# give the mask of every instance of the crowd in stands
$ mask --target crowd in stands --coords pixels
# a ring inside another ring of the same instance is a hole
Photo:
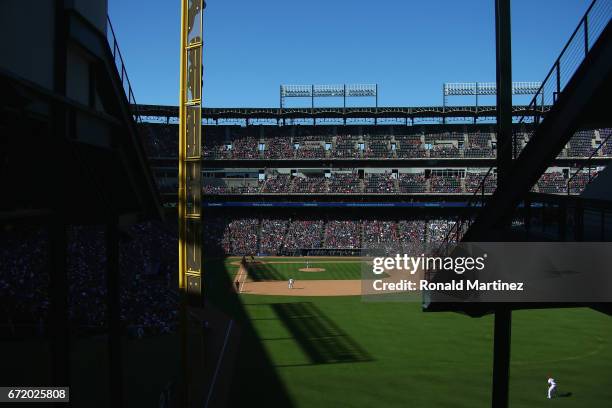
[[[464,149],[464,157],[469,158],[479,158],[494,157],[492,146],[490,133],[474,132],[468,134],[467,138],[468,142]]]
[[[242,137],[234,140],[232,144],[231,151],[231,158],[236,159],[255,159],[259,158],[258,143],[254,137]]]
[[[588,183],[594,178],[598,175],[597,170],[591,170],[590,175],[588,169],[584,169],[581,171],[577,172],[571,180],[567,180],[567,188],[569,188],[571,193],[580,194],[585,188]],[[567,190],[564,191],[567,192]]]
[[[290,250],[319,248],[322,246],[323,226],[323,220],[297,220],[290,223],[284,242],[283,249]]]
[[[484,194],[490,194],[494,192],[496,188],[497,184],[497,176],[495,172],[491,171],[490,173],[472,173],[470,172],[466,173],[465,182],[465,191],[472,193],[476,193],[482,194],[484,186]],[[483,180],[484,178],[484,185],[480,186]]]
[[[203,181],[203,193],[207,195],[239,194],[249,194],[261,192],[263,182],[251,179],[223,179],[206,177]],[[171,191],[176,194],[176,189]]]
[[[424,193],[428,191],[427,181],[425,177],[424,173],[407,173],[403,174],[400,174],[399,183],[399,188],[401,193]]]
[[[428,223],[426,232],[429,242],[443,242],[449,231],[454,224],[454,220],[433,220]]]
[[[398,230],[398,226],[397,222],[393,221],[367,220],[363,220],[363,247],[369,249],[376,249],[383,250],[388,253],[393,253],[398,251],[401,247],[401,243],[399,239],[400,235]]]
[[[417,158],[426,157],[427,154],[420,135],[407,135],[403,136],[395,136],[395,140],[399,143],[399,147],[396,150],[396,154],[397,158]]]
[[[264,193],[285,193],[290,191],[291,182],[290,175],[279,174],[277,175],[271,176],[267,179],[263,185],[261,192]]]
[[[426,238],[426,224],[427,224],[425,220],[403,220],[398,223],[400,238],[401,242],[408,242],[421,243],[425,242]]]
[[[357,221],[350,221],[330,220],[325,224],[324,243],[323,247],[327,248],[350,249],[361,249],[361,224]]]
[[[222,218],[206,217],[203,226],[203,245],[206,250],[215,254],[228,254],[233,253],[231,240],[231,231],[228,226],[229,222]]]
[[[203,190],[204,194],[211,195],[216,195],[227,194],[231,192],[231,191],[226,184],[222,179],[206,179],[203,185]]]
[[[360,181],[358,172],[345,172],[331,173],[331,177],[298,175],[292,178],[287,174],[277,174],[269,176],[265,181],[252,180],[241,182],[234,182],[229,186],[223,179],[211,178],[205,178],[203,184],[203,193],[207,195],[271,193],[276,194],[307,194],[311,193],[330,194],[357,194],[362,193],[385,194],[399,193],[404,194],[482,194],[481,182],[487,173],[466,171],[464,176],[449,174],[433,174],[427,179],[424,172],[406,173],[399,173],[397,179],[391,172],[375,173],[366,173],[364,179]],[[547,193],[567,193],[567,176],[561,170],[557,169],[544,174],[538,182],[535,191]],[[571,193],[576,194],[581,192],[589,181],[588,170],[583,170],[571,184]],[[495,191],[497,184],[497,174],[492,170],[486,178],[484,184],[484,194],[491,194]],[[176,193],[176,180],[169,184],[171,192]],[[591,179],[598,174],[594,169],[591,173]]]
[[[273,143],[266,144],[266,150],[264,150],[264,154],[265,158],[274,159],[283,159],[294,156],[294,149],[289,138],[276,138]]]
[[[435,158],[456,158],[460,157],[460,150],[453,145],[443,144],[438,144],[433,146],[433,147],[430,151],[430,157]]]
[[[396,181],[392,176],[392,172],[386,172],[384,173],[371,173],[367,174],[366,181],[365,191],[368,193],[390,193],[397,192]]]
[[[361,153],[357,147],[358,137],[350,135],[337,135],[335,145],[331,152],[331,156],[337,158],[361,158]]]
[[[278,254],[280,250],[284,245],[284,241],[289,223],[289,220],[285,219],[273,219],[265,218],[261,220],[260,239],[260,245],[259,252],[265,254]]]
[[[600,149],[601,153],[604,157],[608,157],[612,156],[612,129],[599,129],[599,133],[601,141],[600,144],[602,145]]]
[[[327,189],[327,183],[325,177],[294,177],[292,181],[291,187],[291,191],[298,193],[312,193],[325,192]]]
[[[49,279],[49,248],[46,244],[50,238],[47,229],[32,229],[8,229],[0,231],[0,265],[2,265],[2,273],[0,277],[0,311],[2,318],[8,325],[31,324],[43,325],[49,311],[49,299],[48,295]],[[37,331],[44,331],[44,326]]]
[[[544,193],[567,193],[567,181],[564,177],[563,173],[559,172],[549,172],[543,174],[537,183],[538,191]]]
[[[127,323],[126,328],[132,330],[137,329],[145,334],[168,333],[176,329],[177,319],[176,274],[178,238],[176,228],[168,224],[147,222],[134,225],[126,229],[124,238],[125,242],[120,251],[121,290],[122,318]]]
[[[325,158],[326,154],[323,146],[319,143],[309,143],[307,144],[299,144],[297,148],[295,148],[295,159],[310,159]],[[293,155],[285,157],[286,158],[293,158]]]
[[[210,218],[206,221],[204,231],[204,246],[209,255],[247,255],[288,255],[295,254],[304,249],[383,249],[389,251],[397,251],[413,243],[429,243],[440,242],[444,239],[454,222],[454,218],[442,218],[398,220],[351,220],[330,218],[325,220],[321,219],[289,219],[258,217],[246,218],[242,217],[238,219],[226,218]]]
[[[257,219],[249,218],[238,218],[229,223],[229,232],[234,239],[230,240],[230,245],[231,243],[233,253],[252,254],[257,251],[259,231],[259,223]]]
[[[393,158],[393,152],[385,141],[373,140],[367,143],[367,148],[365,149],[363,157],[366,158]]]
[[[425,129],[413,128],[394,129],[394,134],[385,134],[383,128],[371,133],[365,132],[359,135],[348,133],[344,134],[328,129],[328,133],[321,127],[319,135],[296,135],[295,129],[290,126],[286,128],[269,126],[263,131],[258,127],[247,128],[234,126],[204,126],[202,134],[203,147],[202,154],[204,158],[213,159],[289,159],[346,158],[378,159],[387,158],[495,158],[494,130],[485,128],[473,130],[427,133]],[[145,123],[140,125],[142,136],[148,156],[153,158],[178,157],[178,124],[167,124]],[[604,139],[610,129],[602,129],[594,131],[580,131],[573,136],[565,149],[561,152],[560,157],[589,157],[599,141]],[[519,142],[519,149],[523,147],[529,134],[516,129],[515,133]],[[612,149],[601,149],[599,155],[612,155]],[[313,129],[304,127],[299,131],[306,132]]]
[[[357,193],[362,191],[362,187],[357,172],[353,172],[349,173],[332,173],[329,179],[327,192],[331,192],[344,194]]]
[[[430,191],[434,193],[460,193],[464,191],[462,186],[462,182],[460,177],[455,175],[431,175],[429,182],[430,182]]]
[[[177,239],[175,230],[164,224],[148,222],[130,226],[121,230],[119,244],[120,298],[121,327],[124,332],[142,335],[171,332],[176,327],[176,281],[175,276]],[[32,227],[0,230],[0,262],[3,272],[0,278],[0,326],[11,331],[21,330],[45,336],[49,331],[50,319],[49,315],[50,251],[49,235],[46,230]],[[77,333],[95,333],[103,331],[107,326],[106,246],[104,226],[69,226],[67,230],[67,251],[66,262],[68,293],[68,316],[71,331]]]

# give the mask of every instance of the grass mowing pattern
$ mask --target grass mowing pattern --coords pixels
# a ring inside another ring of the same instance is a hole
[[[240,298],[259,340],[289,394],[294,407],[471,407],[490,407],[492,374],[493,320],[491,316],[475,319],[455,313],[422,313],[419,303],[362,302],[360,297],[291,297],[242,294]],[[553,404],[558,407],[606,407],[612,399],[612,323],[610,317],[586,308],[517,311],[513,314],[511,362],[510,407],[532,408]],[[571,397],[546,400],[546,377],[551,373],[557,381],[559,393],[572,392]],[[258,400],[244,394],[244,405]],[[248,372],[246,384],[255,381]]]
[[[492,363],[492,316],[476,319],[453,313],[423,313],[417,303],[363,303],[359,297],[322,297],[302,298],[241,295],[246,309],[265,348],[297,407],[485,407],[490,406]],[[519,310],[513,313],[513,332],[511,378],[511,407],[539,407],[546,404],[546,375],[551,372],[558,381],[559,393],[572,392],[572,397],[554,399],[555,407],[590,407],[607,406],[612,398],[612,378],[609,374],[612,360],[612,325],[609,317],[588,309]],[[307,310],[292,315],[286,310]]]
[[[308,266],[312,268],[322,268],[326,270],[322,272],[303,272],[298,270],[307,266],[305,261],[298,260],[296,263],[262,263],[249,266],[249,276],[253,281],[286,280],[290,278],[297,280],[348,280],[361,279],[361,271],[363,263],[358,261],[352,262],[340,262],[334,263],[322,261],[309,261]]]

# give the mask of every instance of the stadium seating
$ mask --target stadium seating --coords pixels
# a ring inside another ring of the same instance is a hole
[[[474,192],[482,193],[482,189],[478,190],[483,179],[486,175],[486,173],[477,173],[467,172],[465,180],[465,189],[467,193],[476,193]],[[492,172],[488,174],[488,175],[485,181],[484,188],[484,194],[490,194],[494,192],[496,188],[497,184],[497,178],[496,173]]]
[[[322,239],[323,231],[323,220],[297,220],[291,222],[284,240],[283,248],[288,251],[303,249],[321,248],[323,245]]]
[[[362,191],[362,187],[360,181],[356,172],[346,173],[339,173],[335,172],[331,174],[329,181],[329,192],[334,193],[343,194],[358,193]]]
[[[302,177],[298,176],[293,178],[290,189],[291,192],[300,193],[325,193],[328,191],[326,179],[322,177]]]
[[[290,191],[291,181],[289,175],[283,174],[279,174],[268,177],[263,186],[261,191],[264,193],[286,193]]]
[[[169,333],[177,323],[176,285],[173,272],[177,263],[176,254],[177,241],[176,230],[162,223],[146,222],[130,226],[121,233],[119,244],[119,270],[121,282],[120,301],[123,330],[144,335]],[[12,328],[34,328],[36,335],[45,336],[52,332],[48,326],[50,301],[48,291],[50,275],[48,245],[49,235],[46,228],[29,227],[16,230],[0,230],[0,260],[3,270],[0,280],[0,298],[3,304],[2,319],[8,318]],[[106,260],[104,226],[70,226],[67,230],[68,315],[71,333],[75,335],[102,333],[107,324],[107,301],[105,264]]]
[[[395,253],[400,250],[401,244],[399,238],[398,224],[392,221],[368,220],[363,220],[363,234],[362,243],[364,248],[369,249],[377,249],[382,250],[388,253]]]
[[[537,183],[537,187],[539,192],[544,193],[567,193],[567,181],[564,177],[563,173],[558,171],[551,171],[543,174]]]
[[[424,147],[420,135],[405,135],[397,136],[396,134],[395,139],[399,144],[399,145],[396,151],[397,158],[423,158],[427,157],[427,152]]]
[[[424,173],[403,173],[405,174],[400,174],[399,183],[400,193],[424,193],[428,191],[427,185]]]
[[[244,128],[233,126],[226,127],[204,126],[203,131],[203,157],[210,159],[312,159],[329,157],[336,158],[396,158],[401,159],[424,158],[463,158],[468,159],[495,158],[494,130],[485,127],[477,128],[468,126],[465,131],[401,134],[391,135],[374,131],[359,136],[352,134],[326,134],[323,129],[320,134],[310,134],[311,130],[301,127],[292,137],[291,132],[272,127],[259,135],[260,127]],[[143,139],[148,156],[156,158],[177,157],[178,151],[178,126],[174,124],[145,123],[140,125]],[[560,157],[589,157],[595,148],[598,132],[602,141],[609,132],[609,128],[596,131],[579,131],[572,137]],[[517,128],[514,132],[519,154],[530,136],[527,131]],[[612,156],[612,148],[607,147],[599,154],[608,157]],[[391,143],[395,143],[396,149],[391,150]],[[363,144],[363,151],[359,149],[359,143]],[[260,152],[260,143],[265,147]],[[329,151],[324,147],[329,143]]]
[[[397,192],[396,184],[396,180],[392,179],[392,175],[389,171],[384,173],[375,173],[367,174],[366,183],[366,192],[371,193],[392,193]]]
[[[267,255],[277,255],[284,244],[284,240],[290,220],[282,219],[273,219],[265,218],[261,220],[260,239],[260,246],[259,253]]]
[[[430,178],[430,189],[432,193],[443,193],[447,194],[454,193],[460,193],[463,191],[461,183],[461,179],[459,176],[447,175],[432,175]]]
[[[588,157],[592,154],[595,149],[592,144],[594,137],[594,131],[579,131],[570,139],[569,143],[569,147],[566,153],[568,157]]]
[[[400,238],[402,244],[413,243],[421,243],[425,242],[426,238],[426,220],[407,220],[398,222]]]
[[[443,242],[446,236],[454,224],[454,220],[440,219],[430,220],[427,225],[426,233],[428,242]]]
[[[150,123],[142,123],[140,129],[146,151],[149,157],[178,157],[178,125],[173,125]]]
[[[332,156],[336,158],[357,158],[361,156],[360,152],[357,148],[357,142],[358,138],[354,136],[348,135],[338,135],[335,139],[334,149],[332,152]]]
[[[361,249],[361,242],[360,225],[359,221],[350,221],[330,220],[325,224],[324,242],[323,247],[337,249]]]

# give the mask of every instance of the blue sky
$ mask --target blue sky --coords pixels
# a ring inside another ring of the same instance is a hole
[[[278,107],[279,84],[311,84],[378,83],[380,106],[412,106],[441,105],[441,90],[443,82],[495,81],[494,0],[375,0],[258,0],[209,0],[204,23],[204,107]],[[109,0],[109,11],[127,67],[137,101],[144,104],[177,104],[178,94],[180,0]],[[512,0],[513,81],[539,81],[543,79],[592,0]],[[342,99],[331,99],[318,102],[318,106],[341,105]],[[355,100],[354,105],[374,105],[372,100]],[[308,106],[309,101],[297,100],[291,106]],[[454,105],[464,101],[451,100]]]

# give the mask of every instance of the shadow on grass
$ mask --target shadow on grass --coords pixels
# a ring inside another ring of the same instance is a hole
[[[282,381],[262,344],[262,340],[258,335],[240,299],[234,291],[230,276],[222,259],[215,260],[208,259],[205,264],[205,290],[208,301],[221,311],[232,317],[240,327],[241,333],[231,385],[228,406],[233,407],[253,406],[254,402],[256,406],[280,407],[290,407],[294,406]]]
[[[273,265],[257,262],[255,263],[249,263],[247,268],[247,272],[250,279],[255,282],[259,281],[280,280],[286,279],[275,269]]]
[[[372,361],[372,357],[354,340],[311,302],[300,302],[296,303],[282,303],[270,304],[279,319],[291,333],[293,337],[308,357],[311,364],[351,363]]]

